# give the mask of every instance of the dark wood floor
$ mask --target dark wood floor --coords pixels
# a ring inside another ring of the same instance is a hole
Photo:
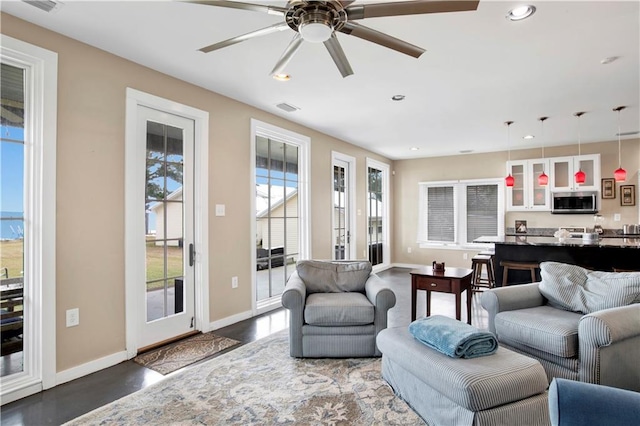
[[[0,407],[0,417],[2,426],[17,425],[58,425],[159,381],[166,377],[154,371],[141,366],[132,361],[126,361],[114,366]],[[238,340],[244,344],[254,341],[287,328],[288,317],[286,309],[280,309],[216,330],[217,334]],[[408,325],[410,320],[410,277],[408,269],[394,268],[378,274],[387,280],[397,296],[397,304],[389,313],[389,327]],[[439,314],[455,317],[454,296],[450,294],[432,293],[432,314]],[[486,328],[486,315],[475,296],[472,308],[472,321],[474,326]],[[419,295],[417,307],[419,316],[423,316],[425,311],[425,302]],[[462,321],[467,321],[463,315]]]

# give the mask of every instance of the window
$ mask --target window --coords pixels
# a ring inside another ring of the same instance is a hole
[[[461,246],[471,243],[480,236],[496,236],[504,234],[504,192],[501,179],[459,181],[445,182],[425,182],[419,184],[419,212],[418,243]]]

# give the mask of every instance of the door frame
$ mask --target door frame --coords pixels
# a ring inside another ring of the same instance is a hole
[[[136,357],[138,348],[138,325],[141,315],[145,315],[144,311],[139,309],[141,302],[137,288],[140,283],[140,277],[145,275],[144,265],[137,261],[140,257],[139,238],[144,232],[144,216],[138,214],[140,201],[144,196],[144,188],[140,189],[130,183],[136,181],[136,175],[140,165],[136,164],[137,152],[140,148],[137,142],[137,106],[142,106],[190,119],[194,121],[194,239],[196,250],[196,261],[194,266],[195,312],[195,330],[206,332],[210,330],[209,298],[208,201],[208,155],[209,133],[209,113],[189,106],[130,88],[126,89],[125,172],[125,274],[126,350],[128,359]]]
[[[28,207],[25,211],[25,219],[37,224],[33,232],[29,233],[24,243],[26,276],[30,281],[30,285],[25,287],[25,298],[32,300],[25,313],[25,331],[26,336],[24,349],[25,355],[23,371],[0,380],[2,405],[52,387],[56,386],[56,220],[57,86],[58,54],[53,52],[8,36],[0,34],[0,56],[9,63],[19,63],[29,70],[25,96],[25,106],[30,116],[40,118],[30,122],[24,137],[30,137],[29,152],[25,152],[25,159],[29,159],[31,166],[26,177],[24,200]]]
[[[331,174],[331,222],[332,229],[331,234],[333,239],[333,231],[335,228],[335,217],[334,210],[335,206],[334,195],[334,187],[333,170],[336,164],[336,160],[342,161],[348,163],[348,183],[347,187],[348,193],[345,200],[349,215],[345,215],[345,220],[348,220],[347,226],[347,230],[350,236],[349,241],[349,255],[347,260],[353,260],[357,259],[356,251],[357,241],[356,213],[355,204],[356,180],[356,158],[336,151],[332,151]],[[335,258],[335,241],[332,242],[331,250],[332,254],[332,258]]]

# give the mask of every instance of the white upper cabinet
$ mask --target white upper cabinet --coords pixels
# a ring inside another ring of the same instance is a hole
[[[532,159],[528,160],[512,161],[507,163],[507,173],[514,177],[514,187],[507,187],[507,211],[550,211],[550,196],[549,185],[543,186],[539,185],[538,177],[544,172],[551,177],[550,164],[549,159]]]
[[[550,184],[551,192],[584,191],[599,191],[600,187],[600,154],[593,154],[589,155],[550,158]],[[585,182],[581,184],[576,183],[574,175],[578,170],[582,170],[586,174]]]

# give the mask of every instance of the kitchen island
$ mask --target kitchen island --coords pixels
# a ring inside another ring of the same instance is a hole
[[[562,241],[555,237],[518,235],[519,236],[487,237],[478,237],[474,242],[495,244],[495,255],[494,260],[496,285],[501,287],[503,279],[503,269],[500,265],[500,261],[531,262],[555,261],[577,265],[590,269],[604,271],[613,271],[613,269],[640,270],[640,236],[626,237],[604,238],[593,241],[585,241],[581,238],[568,238]],[[532,282],[529,271],[509,270],[507,285]],[[541,279],[537,270],[537,280]]]

